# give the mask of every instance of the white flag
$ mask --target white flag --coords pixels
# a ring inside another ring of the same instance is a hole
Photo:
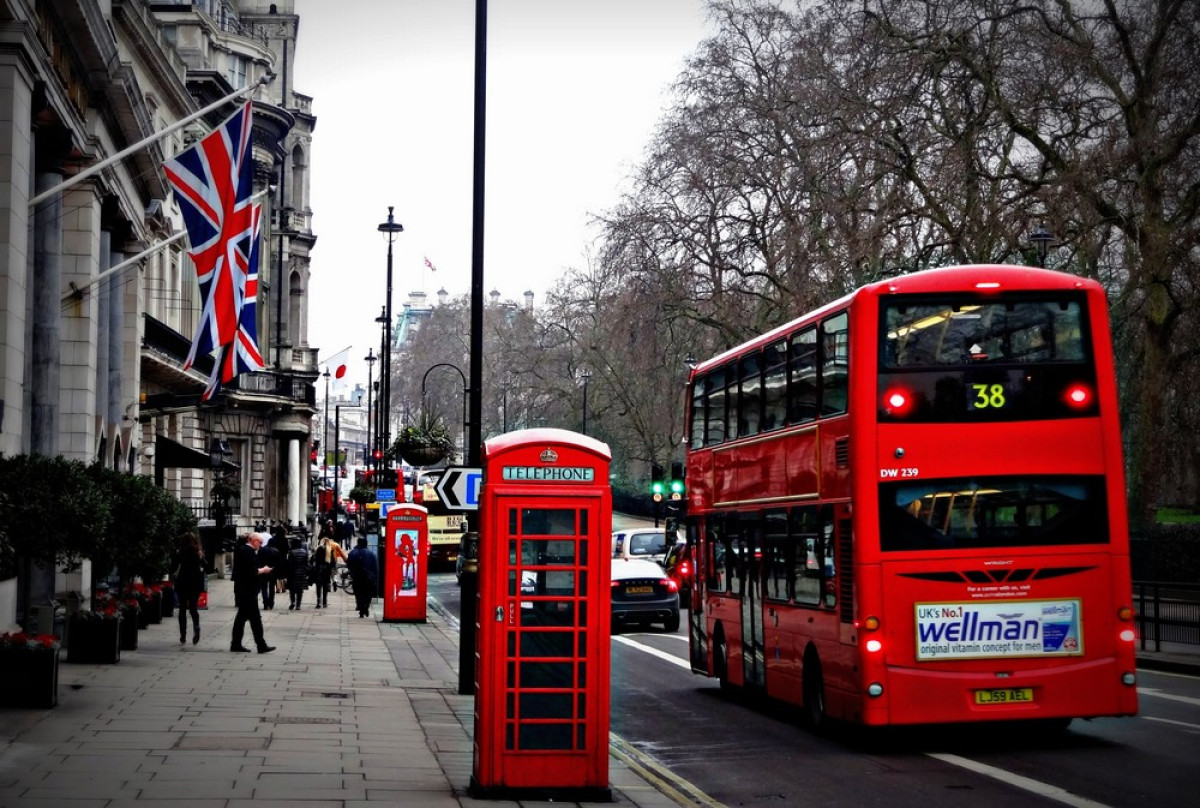
[[[340,395],[349,390],[348,368],[349,354],[352,346],[347,346],[346,348],[330,357],[326,362],[326,370],[330,378],[330,388],[333,395]]]

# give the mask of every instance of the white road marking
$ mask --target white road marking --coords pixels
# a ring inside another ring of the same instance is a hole
[[[1172,694],[1164,693],[1156,689],[1150,688],[1138,687],[1138,693],[1140,697],[1142,695],[1185,703],[1195,706],[1200,706],[1200,699]]]
[[[1004,783],[1076,808],[1110,808],[1105,804],[1082,797],[1055,786],[1015,774],[1005,770],[955,755],[936,753],[927,753],[928,756],[946,763],[995,779]]]
[[[636,641],[624,636],[617,635],[612,637],[613,641],[622,643],[638,650],[659,658],[685,669],[690,670],[690,662],[668,653]]]

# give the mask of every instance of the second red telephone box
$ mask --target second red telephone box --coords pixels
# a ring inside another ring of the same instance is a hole
[[[383,622],[425,622],[427,618],[427,573],[428,543],[427,510],[424,506],[404,503],[391,506],[387,513],[384,552],[386,557],[382,565],[384,578]]]
[[[471,794],[482,797],[612,801],[608,783],[611,490],[608,483],[609,447],[586,436],[558,429],[533,429],[506,434],[485,442],[480,517],[479,578],[474,751]]]

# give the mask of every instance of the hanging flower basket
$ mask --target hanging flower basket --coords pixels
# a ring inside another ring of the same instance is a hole
[[[421,409],[413,423],[403,428],[395,441],[395,449],[402,459],[410,465],[418,467],[434,465],[447,457],[454,445],[449,431],[440,416],[426,409]]]
[[[401,443],[398,448],[402,459],[411,466],[420,467],[433,465],[443,460],[448,455],[448,449],[442,445],[420,444],[415,443],[407,444]]]

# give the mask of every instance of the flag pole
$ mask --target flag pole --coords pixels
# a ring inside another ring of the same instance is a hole
[[[206,114],[242,96],[255,92],[258,88],[269,84],[275,77],[274,73],[268,72],[253,85],[236,91],[212,103],[207,106],[100,162],[95,164],[65,180],[61,183],[34,196],[28,203],[30,209],[53,195],[60,193],[118,162],[133,153],[178,130],[200,118]]]

